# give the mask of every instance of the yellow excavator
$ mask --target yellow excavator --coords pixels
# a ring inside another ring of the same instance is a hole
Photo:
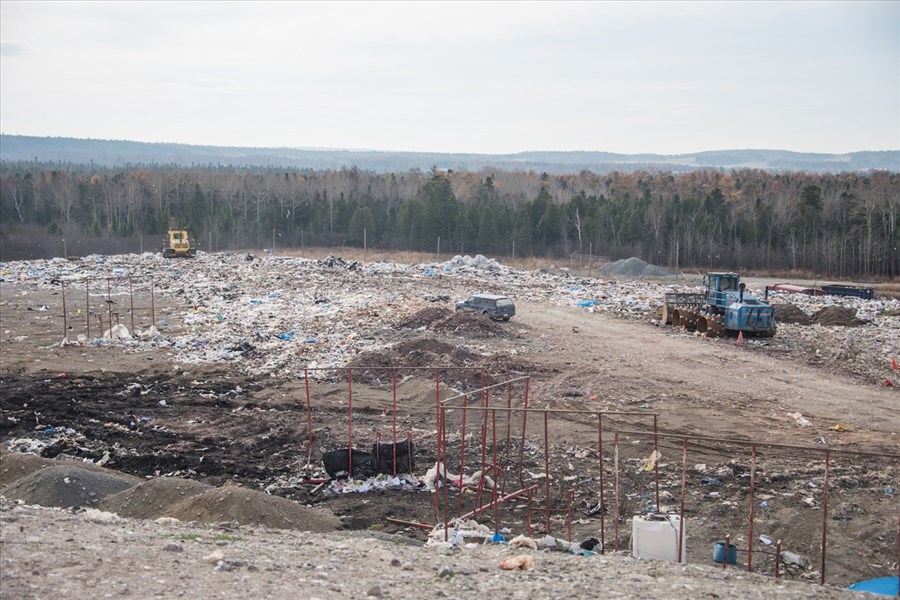
[[[164,258],[175,258],[179,257],[192,258],[196,256],[196,248],[191,246],[187,230],[181,230],[169,229],[168,233],[162,249],[162,254]]]

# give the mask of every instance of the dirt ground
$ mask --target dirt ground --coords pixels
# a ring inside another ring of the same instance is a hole
[[[139,520],[174,516],[184,521],[300,528],[365,532],[423,543],[429,532],[396,522],[435,523],[485,503],[491,493],[476,485],[439,496],[414,485],[395,484],[363,493],[343,493],[325,481],[321,452],[347,446],[350,392],[354,446],[364,448],[392,434],[392,368],[397,368],[397,429],[401,440],[409,433],[417,444],[416,475],[421,477],[437,460],[436,386],[432,369],[402,370],[440,365],[440,398],[526,376],[531,409],[550,409],[545,433],[540,413],[532,412],[523,437],[522,411],[503,412],[504,400],[519,408],[525,396],[524,380],[492,390],[496,413],[467,412],[466,475],[476,467],[479,452],[500,454],[498,488],[506,492],[537,484],[531,534],[538,539],[546,534],[545,470],[552,476],[550,534],[579,541],[602,536],[608,549],[627,553],[633,515],[656,509],[656,474],[651,461],[654,416],[658,435],[659,510],[679,510],[683,472],[688,560],[711,566],[712,545],[728,534],[739,549],[738,568],[746,568],[751,539],[754,570],[772,576],[775,564],[773,540],[801,558],[803,565],[781,565],[782,575],[804,582],[819,582],[823,522],[827,525],[827,582],[835,586],[898,573],[900,414],[897,389],[771,339],[702,338],[653,323],[518,297],[516,318],[505,324],[453,313],[451,303],[438,302],[403,316],[383,311],[356,331],[385,343],[352,355],[345,366],[355,367],[351,382],[343,370],[309,382],[311,413],[306,410],[307,381],[300,377],[248,372],[234,362],[186,363],[167,350],[125,351],[117,344],[60,346],[60,317],[50,308],[57,299],[52,292],[4,283],[0,320],[3,495],[35,505],[66,497],[58,506],[91,507]],[[67,496],[60,493],[58,465],[81,469],[85,463],[131,481],[90,479],[100,493],[71,496],[74,471],[65,471]],[[510,537],[525,533],[526,507],[521,498],[494,514],[480,514],[478,522],[510,528]],[[448,444],[459,445],[463,414],[459,398],[447,416]],[[603,508],[599,504],[598,411],[603,411]],[[158,300],[175,314],[185,308],[178,297]],[[450,473],[459,472],[458,453],[450,455]],[[15,538],[4,521],[4,549]],[[566,490],[571,490],[572,522],[568,521]],[[751,538],[748,513],[752,505],[755,518]],[[458,286],[448,284],[447,294],[456,299]],[[751,470],[754,466],[754,497],[750,497]],[[147,486],[168,479],[183,483]],[[829,449],[826,495],[825,449]]]

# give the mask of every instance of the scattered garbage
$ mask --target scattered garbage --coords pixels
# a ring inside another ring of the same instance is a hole
[[[533,557],[529,555],[520,555],[513,557],[506,557],[502,559],[499,565],[500,568],[506,570],[518,570],[516,569],[526,570],[533,569],[535,565]]]
[[[801,427],[811,427],[812,423],[808,420],[802,416],[802,414],[798,412],[788,413],[788,417],[789,416],[794,419],[797,425]]]
[[[465,547],[473,547],[493,540],[494,531],[476,521],[468,519],[455,519],[450,522],[445,535],[444,524],[440,523],[435,526],[429,534],[426,545]],[[471,540],[478,540],[478,543],[466,541]]]
[[[537,550],[537,544],[532,538],[522,535],[520,535],[510,540],[508,545],[512,548],[526,547],[533,550]]]
[[[176,270],[156,268],[164,259],[153,252],[140,255],[90,256],[77,263],[60,258],[6,263],[4,280],[10,284],[57,290],[61,280],[77,299],[84,292],[86,276],[102,281],[109,273],[121,272],[123,277],[153,271],[157,306],[170,301],[170,306],[158,311],[153,326],[137,325],[132,333],[123,325],[70,334],[63,345],[117,345],[129,352],[157,352],[163,349],[181,364],[233,361],[248,375],[295,376],[299,365],[342,366],[357,355],[390,345],[382,335],[358,336],[359,324],[388,305],[395,319],[403,319],[427,306],[474,292],[472,278],[518,299],[572,306],[582,302],[588,311],[645,322],[671,285],[663,281],[641,279],[654,269],[636,257],[604,265],[601,277],[615,276],[616,280],[580,278],[573,282],[570,273],[516,270],[480,255],[473,257],[457,256],[445,263],[411,265],[383,262],[364,264],[331,256],[323,261],[271,255],[202,254]],[[815,361],[830,360],[882,384],[894,386],[884,370],[891,372],[900,330],[900,300],[829,296],[793,296],[790,302],[805,314],[820,315],[813,326],[783,325],[773,343],[813,352]],[[831,323],[850,323],[854,319],[867,323],[865,327],[833,333]],[[319,370],[311,376],[326,380],[334,374]],[[784,301],[785,292],[771,292],[772,301]],[[434,290],[434,278],[441,277],[441,290]],[[73,315],[83,309],[73,300]]]

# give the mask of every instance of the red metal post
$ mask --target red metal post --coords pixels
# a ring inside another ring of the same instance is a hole
[[[756,469],[756,445],[752,446],[751,459],[749,513],[748,553],[748,557],[747,568],[748,572],[752,572],[753,546],[754,536],[753,538],[755,506],[755,491]]]
[[[527,533],[528,537],[532,537],[532,498],[533,486],[528,488],[527,495]]]
[[[618,501],[619,495],[619,435],[616,431],[614,438],[614,512],[613,516],[614,520],[614,549],[617,553],[619,549],[619,505]]]
[[[442,465],[442,451],[444,426],[443,421],[445,417],[444,410],[441,406],[440,401],[439,376],[439,369],[435,369],[436,401],[436,414],[437,424],[436,447],[436,467],[438,470],[437,477],[441,477],[441,469],[447,470]],[[437,522],[439,515],[439,492],[437,488],[437,479],[436,477],[435,488],[434,506],[435,512],[435,519]],[[445,511],[445,523],[447,519],[446,510],[446,480],[443,483],[444,491]],[[445,528],[445,536],[446,534],[446,526]]]
[[[91,313],[90,308],[89,292],[90,280],[90,276],[86,280],[86,288],[85,286],[86,294],[85,319],[86,323],[86,334],[88,339],[92,338],[91,337],[90,332],[90,317]]]
[[[396,369],[392,369],[392,432],[393,454],[393,476],[397,476],[397,448],[396,450],[397,442],[396,422],[397,410],[397,399],[396,376]],[[409,452],[410,454],[412,449],[408,447]]]
[[[546,534],[550,535],[552,533],[551,528],[551,500],[550,489],[549,466],[549,454],[550,450],[549,446],[548,425],[548,415],[547,410],[543,411],[544,423],[544,437],[545,459],[545,483],[546,505]]]
[[[525,383],[525,392],[523,413],[522,422],[522,431],[519,466],[518,472],[520,484],[524,486],[523,474],[524,454],[526,439],[526,431],[529,397],[529,379],[526,378]]]
[[[830,462],[830,449],[825,449],[825,464],[823,498],[823,515],[822,532],[821,555],[820,578],[820,584],[824,585],[826,577],[826,559],[827,537],[828,505],[829,472]]]
[[[63,315],[64,327],[64,331],[63,340],[67,339],[68,332],[67,321],[67,313],[65,293],[65,289],[64,280],[60,279],[61,292],[62,302]]]
[[[486,461],[487,457],[486,450],[487,430],[488,426],[489,390],[484,390],[484,400],[482,408],[482,435],[481,446],[482,450],[481,455],[481,471],[482,475],[477,487],[476,506],[480,505],[483,494],[484,480],[484,476],[487,469],[487,465]]]
[[[107,294],[108,320],[110,328],[110,338],[112,338],[112,310],[111,287],[111,279],[108,275],[106,279],[107,283]]]
[[[781,541],[780,539],[776,541],[776,548],[775,571],[775,577],[777,580],[780,576],[781,552]]]
[[[687,449],[688,451],[688,443],[686,439],[683,442],[683,455],[682,466],[681,489],[680,508],[679,512],[680,520],[678,547],[678,561],[680,564],[683,560],[683,552],[685,521],[685,514],[684,509],[686,493]]]
[[[494,524],[495,532],[499,532],[499,507],[496,503],[499,478],[499,470],[497,454],[496,427],[496,410],[491,410],[492,430],[492,460],[494,480],[491,493],[491,498],[495,505]]]
[[[438,476],[441,476],[441,471],[443,471],[443,475],[442,487],[444,511],[443,511],[445,527],[444,526],[445,536],[445,541],[447,541],[447,531],[449,523],[449,504],[447,478],[447,470],[438,457]],[[446,441],[446,416],[444,407],[440,407],[440,413],[439,438]],[[438,494],[437,488],[434,494]]]
[[[460,464],[458,493],[457,504],[457,516],[459,519],[462,509],[462,499],[463,493],[462,480],[464,475],[465,455],[465,446],[467,415],[467,394],[463,398],[463,407],[462,424],[460,444]]]
[[[352,368],[348,370],[348,478],[352,480],[352,446],[353,448],[352,439]]]
[[[506,422],[507,426],[506,437],[506,455],[504,461],[504,469],[502,473],[502,480],[500,483],[500,490],[501,496],[505,491],[507,475],[506,467],[508,467],[511,450],[511,425],[512,413],[511,409],[512,399],[512,384],[511,381],[508,385],[508,394],[506,412]]]
[[[309,381],[309,375],[308,368],[305,368],[304,371],[306,398],[307,411],[308,433],[308,464],[310,464],[313,444],[312,431],[311,408]]]
[[[602,436],[602,413],[598,413],[598,452],[600,473],[599,474],[600,496],[600,520],[601,554],[605,554],[605,518],[604,489],[604,474]]]
[[[150,279],[151,295],[151,321],[153,326],[155,327],[155,288],[152,276]]]
[[[725,541],[723,559],[723,570],[727,568],[727,564],[730,546],[731,537],[730,533],[725,536]]]
[[[133,279],[130,275],[128,279],[129,281],[130,307],[131,319],[131,331],[133,335],[135,329],[134,314],[134,300],[133,283]]]

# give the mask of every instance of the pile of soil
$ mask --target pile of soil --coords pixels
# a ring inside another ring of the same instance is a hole
[[[59,463],[49,459],[44,458],[34,454],[27,454],[15,452],[7,452],[0,447],[0,489],[4,488],[19,479],[39,470]]]
[[[163,516],[173,517],[183,521],[195,521],[211,523],[226,521],[236,521],[242,525],[260,525],[272,528],[322,532],[334,531],[340,528],[341,520],[328,509],[307,507],[287,499],[237,486],[228,485],[193,495],[170,507]]]
[[[410,329],[416,329],[425,328],[435,332],[455,334],[466,334],[478,336],[501,336],[507,333],[505,328],[500,324],[481,315],[473,313],[451,311],[440,307],[428,307],[417,312],[397,324],[397,328]]]
[[[362,353],[348,363],[347,367],[353,368],[354,381],[370,383],[376,380],[389,381],[391,376],[390,368],[442,366],[447,367],[464,367],[481,366],[486,358],[461,347],[428,338],[419,338],[405,341],[388,348]],[[365,370],[361,367],[376,367]]]
[[[508,379],[510,375],[528,374],[532,377],[554,371],[515,356],[503,354],[481,355],[461,347],[430,338],[419,338],[405,341],[389,348],[360,354],[346,366],[353,368],[353,382],[368,383],[389,382],[392,376],[391,368],[414,367],[442,367],[442,381],[458,389],[474,389]],[[414,373],[400,371],[400,376]],[[434,376],[430,372],[425,378]]]
[[[776,323],[787,323],[805,325],[809,325],[813,322],[812,318],[799,308],[792,304],[785,303],[783,304],[773,304],[776,318]]]
[[[431,328],[436,324],[446,319],[453,314],[451,310],[444,308],[435,306],[422,309],[397,323],[395,327],[403,329],[418,329],[422,327]]]
[[[233,485],[218,488],[196,481],[171,477],[164,477],[143,481],[137,477],[91,465],[81,465],[25,454],[3,452],[3,481],[13,480],[0,490],[0,494],[10,500],[21,500],[27,504],[62,508],[83,507],[98,508],[126,518],[154,519],[162,516],[173,517],[183,521],[195,521],[211,523],[236,521],[243,525],[259,525],[274,528],[321,532],[338,530],[343,522],[332,511],[322,508],[311,508],[284,498]]]
[[[816,312],[812,317],[812,321],[816,324],[828,326],[858,326],[866,323],[856,317],[856,311],[847,307],[837,306],[828,306]]]
[[[98,505],[102,510],[115,513],[124,518],[155,519],[165,514],[167,510],[177,503],[212,489],[212,486],[197,481],[171,477],[161,477],[146,481],[136,486],[106,498]]]
[[[110,471],[87,469],[76,466],[60,464],[39,469],[15,481],[1,490],[0,494],[9,499],[21,500],[29,504],[35,504],[47,507],[97,507],[104,498],[135,486],[140,482],[139,478],[124,474]]]
[[[463,334],[469,334],[479,336],[503,336],[506,332],[504,327],[498,323],[482,315],[471,313],[458,312],[452,314],[447,318],[435,325],[432,330],[444,333]]]

